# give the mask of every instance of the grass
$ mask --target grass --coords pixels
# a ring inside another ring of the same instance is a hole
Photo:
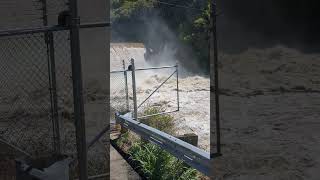
[[[155,145],[140,139],[137,135],[129,131],[121,135],[121,136],[117,141],[117,146],[121,148],[125,153],[129,154],[131,159],[136,162],[137,162],[139,170],[144,174],[147,179],[154,180],[194,180],[199,179],[199,173],[194,169],[190,167],[182,161],[174,157],[174,156]],[[165,114],[167,115],[158,115],[154,116],[141,120],[141,122],[152,127],[170,134],[174,134],[174,119],[171,115]],[[146,110],[145,113],[147,115],[155,114],[163,111],[162,109],[153,107]]]
[[[161,115],[157,115],[146,118],[140,120],[142,123],[157,129],[161,131],[165,132],[169,134],[174,135],[175,134],[174,117],[168,114],[163,114]],[[164,109],[157,107],[151,107],[144,111],[144,115],[151,115],[156,114],[162,112],[164,112]]]
[[[150,143],[137,142],[130,149],[128,153],[134,161],[137,161],[141,170],[145,175],[147,179],[154,180],[194,180],[198,179],[197,176],[197,171],[187,166],[183,161],[179,160],[167,152],[163,150],[157,146]]]

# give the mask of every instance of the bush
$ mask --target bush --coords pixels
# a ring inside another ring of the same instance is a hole
[[[187,166],[184,162],[179,160],[167,152],[163,150],[157,146],[150,143],[137,142],[129,149],[129,154],[133,160],[139,162],[141,171],[145,174],[148,179],[153,180],[189,180],[198,179],[197,171]]]
[[[134,144],[139,141],[139,139],[137,135],[129,131],[123,134],[117,139],[116,144],[119,148],[120,148],[126,153],[128,153],[129,150],[133,145]]]
[[[168,114],[163,114],[161,115],[157,115],[146,118],[140,120],[142,123],[157,129],[161,131],[165,132],[169,134],[174,135],[175,131],[174,124],[174,117]],[[158,107],[152,107],[144,111],[144,115],[151,115],[163,112],[163,109],[162,109]]]

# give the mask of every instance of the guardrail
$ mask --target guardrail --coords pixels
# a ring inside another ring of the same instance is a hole
[[[211,160],[213,157],[207,152],[199,148],[168,134],[146,125],[140,122],[133,120],[132,116],[128,113],[124,115],[121,115],[117,112],[115,116],[116,117],[116,121],[124,127],[138,134],[144,139],[149,141],[159,146],[173,155],[177,158],[184,161],[184,162],[206,175],[211,177]]]

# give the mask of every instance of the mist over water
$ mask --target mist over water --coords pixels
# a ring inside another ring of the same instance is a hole
[[[149,66],[162,66],[175,65],[177,62],[180,66],[180,74],[184,76],[198,74],[204,75],[204,71],[200,67],[199,62],[192,48],[187,46],[180,41],[177,34],[171,30],[169,26],[160,16],[156,13],[149,17],[141,16],[138,22],[129,22],[119,23],[112,29],[111,38],[111,43],[139,43],[143,44],[144,48],[144,58]]]

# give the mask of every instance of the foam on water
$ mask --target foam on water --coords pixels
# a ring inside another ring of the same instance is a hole
[[[209,126],[210,98],[209,87],[210,79],[198,76],[191,76],[187,77],[179,78],[180,100],[180,112],[172,114],[175,118],[177,128],[176,131],[177,134],[190,133],[192,132],[198,134],[199,138],[199,146],[209,151],[209,136],[210,124]],[[146,61],[144,57],[146,50],[143,44],[133,43],[116,43],[111,45],[110,50],[111,70],[122,70],[122,60],[125,59],[126,63],[132,58],[134,59],[137,68],[143,68],[153,66]],[[137,92],[137,98],[138,104],[142,101],[176,69],[165,69],[167,70],[141,71],[136,72]],[[171,110],[175,110],[177,101],[176,100],[176,82],[175,76],[162,86],[152,97],[148,102],[150,104],[162,104],[167,111]],[[117,82],[111,82],[111,89],[118,88]],[[166,66],[174,65],[174,63],[170,63],[170,60],[167,60],[168,64],[160,64]],[[176,62],[173,59],[172,62]],[[130,80],[129,82],[129,88],[130,86]],[[111,103],[113,102],[111,98]]]
[[[320,129],[319,121],[320,89],[320,54],[306,54],[293,49],[280,46],[267,49],[249,49],[238,54],[228,54],[221,52],[219,61],[221,62],[219,67],[220,77],[222,144],[223,156],[215,160],[215,173],[217,178],[238,179],[317,179],[319,175],[319,168],[320,160],[318,155],[320,148],[319,143],[320,137],[317,133]],[[196,76],[190,76],[179,79],[180,91],[180,112],[175,114],[177,132],[181,134],[190,131],[198,134],[200,147],[209,150],[209,107],[210,97],[209,85],[210,79]],[[174,81],[170,81],[155,94],[154,102],[171,101],[166,106],[174,106],[174,101],[170,100],[175,87]],[[140,76],[144,83],[138,87],[140,96],[155,88],[151,82],[159,82],[163,79],[162,75],[152,76]]]

